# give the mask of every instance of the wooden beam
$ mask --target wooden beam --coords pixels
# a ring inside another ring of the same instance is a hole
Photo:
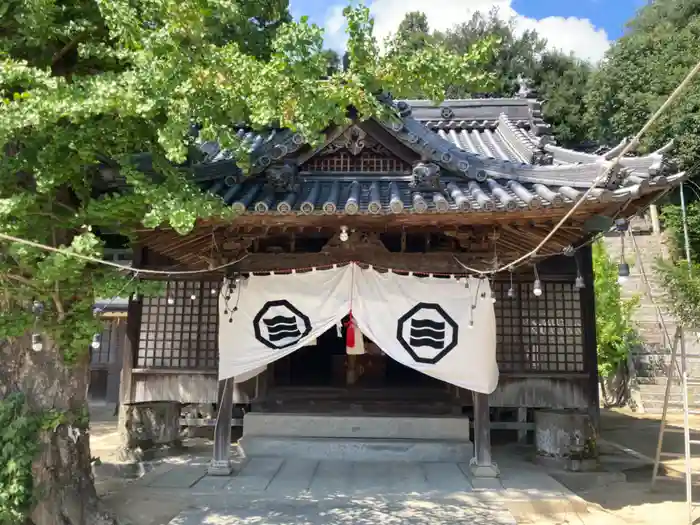
[[[218,247],[225,248],[223,260],[238,257],[252,246],[252,251],[257,252],[259,241],[270,236],[288,235],[296,231],[300,239],[306,233],[334,235],[344,226],[363,233],[394,233],[402,235],[421,234],[428,238],[428,234],[455,232],[460,242],[469,236],[468,251],[493,252],[493,240],[488,238],[495,226],[499,231],[498,252],[526,253],[536,247],[566,212],[566,208],[539,210],[536,214],[502,212],[492,213],[403,214],[372,216],[342,216],[315,214],[306,216],[246,215],[239,217],[233,224],[211,221],[201,222],[190,235],[182,236],[171,230],[151,230],[141,234],[141,241],[155,252],[162,254],[192,269],[204,269],[211,265],[211,261],[203,256],[205,251],[211,251],[212,241]],[[549,255],[559,253],[567,246],[583,238],[582,225],[586,218],[601,208],[588,205],[583,207],[554,235],[540,251],[540,255]],[[295,248],[299,250],[299,244],[295,242]],[[212,230],[216,234],[212,240]]]
[[[250,254],[236,266],[238,271],[248,272],[282,271],[284,270],[346,263],[350,261],[357,261],[372,265],[378,268],[390,268],[394,270],[431,273],[448,273],[462,274],[466,271],[454,260],[456,255],[461,261],[474,264],[474,253],[470,257],[465,254],[446,252],[418,253],[397,253],[366,250],[348,250],[331,254],[317,253],[282,253],[271,256],[267,254]],[[488,252],[482,254],[489,263],[476,265],[478,269],[489,269],[493,254]],[[501,262],[508,263],[507,259]]]

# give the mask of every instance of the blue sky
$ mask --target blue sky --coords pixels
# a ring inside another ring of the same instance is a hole
[[[597,27],[604,28],[612,40],[619,38],[623,34],[625,23],[633,17],[637,9],[645,4],[646,0],[514,0],[513,5],[515,10],[525,16],[539,19],[549,16],[574,17],[588,19]],[[306,0],[313,4],[313,0]]]
[[[550,45],[594,62],[600,59],[612,40],[619,38],[623,34],[626,21],[633,17],[637,9],[645,4],[647,0],[365,0],[375,16],[378,36],[382,37],[394,30],[407,11],[415,9],[425,11],[433,28],[443,29],[454,23],[468,20],[474,10],[488,11],[492,7],[497,6],[504,17],[515,17],[518,27],[525,29],[535,29],[548,39]],[[307,15],[316,23],[326,28],[328,45],[337,49],[342,48],[344,42],[341,12],[348,0],[291,0],[294,16]]]

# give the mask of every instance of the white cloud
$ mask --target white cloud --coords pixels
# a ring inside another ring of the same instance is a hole
[[[562,50],[567,53],[571,52],[582,59],[597,63],[611,44],[605,29],[594,27],[590,20],[572,17],[548,17],[541,19],[528,18],[519,14],[513,9],[510,0],[375,0],[369,5],[375,20],[375,33],[380,41],[391,33],[395,31],[407,12],[421,11],[426,14],[431,28],[437,30],[445,30],[459,23],[467,22],[476,11],[486,13],[496,6],[502,19],[515,19],[516,29],[520,31],[534,29],[543,37],[547,39],[550,48]],[[342,9],[347,3],[331,6],[327,11],[325,24],[327,45],[336,49],[343,49],[346,38]]]

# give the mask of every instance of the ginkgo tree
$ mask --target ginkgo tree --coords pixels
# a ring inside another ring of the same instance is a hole
[[[456,55],[435,44],[402,54],[401,43],[388,42],[390,53],[375,40],[370,12],[365,7],[347,8],[347,67],[330,75],[322,30],[303,19],[292,21],[285,0],[11,0],[0,4],[0,233],[67,250],[60,254],[0,238],[0,522],[63,525],[114,523],[114,517],[99,506],[91,475],[86,396],[89,342],[100,326],[92,311],[93,298],[144,292],[145,284],[128,273],[72,257],[71,253],[101,258],[107,233],[129,237],[137,227],[169,227],[184,235],[201,219],[217,217],[236,220],[217,198],[204,196],[191,182],[191,159],[198,140],[216,140],[236,154],[240,166],[245,170],[248,152],[236,140],[241,123],[253,129],[291,128],[314,143],[330,124],[346,122],[350,106],[360,118],[391,117],[391,109],[376,95],[389,92],[398,99],[422,92],[439,102],[447,86],[457,81],[481,91],[491,78],[483,66],[494,42],[478,42],[465,54]],[[126,191],[105,194],[98,191],[105,169],[116,170],[126,183]],[[153,167],[147,174],[135,168],[134,155],[147,155]]]

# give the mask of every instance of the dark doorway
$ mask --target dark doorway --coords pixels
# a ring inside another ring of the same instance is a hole
[[[364,339],[364,354],[347,355],[345,328],[339,332],[335,326],[317,339],[316,344],[300,349],[273,363],[273,384],[258,409],[271,412],[355,414],[359,413],[389,415],[421,414],[432,415],[454,413],[454,400],[446,383],[434,379],[394,361],[369,339]]]
[[[393,387],[444,388],[445,383],[404,365],[385,355],[387,361],[386,366],[385,384],[389,387]]]
[[[315,345],[304,347],[274,363],[274,382],[277,387],[333,387],[346,389],[379,388],[433,388],[445,390],[445,383],[403,365],[388,356],[368,338],[364,338],[365,353],[361,355],[346,355],[346,332],[344,327],[339,335],[337,328],[333,327],[318,338]]]
[[[318,337],[315,345],[304,347],[274,363],[274,374],[275,384],[281,386],[297,386],[301,387],[318,386],[333,386],[333,372],[335,357],[344,355],[345,351],[344,340],[338,337],[334,328]]]

